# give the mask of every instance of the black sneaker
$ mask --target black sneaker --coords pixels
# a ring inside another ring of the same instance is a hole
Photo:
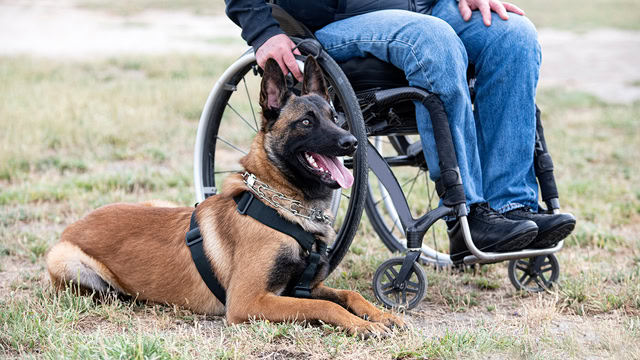
[[[513,220],[530,220],[536,223],[538,227],[538,234],[530,246],[532,248],[539,249],[553,247],[561,240],[565,238],[572,232],[575,227],[576,221],[575,217],[571,214],[567,213],[557,214],[543,214],[534,212],[528,207],[523,207],[508,212],[504,214],[506,218]]]
[[[473,204],[467,217],[472,239],[476,247],[480,250],[486,252],[502,252],[517,251],[525,248],[535,239],[538,232],[538,227],[533,221],[527,220],[510,220],[489,207],[485,202],[481,204]],[[448,231],[450,242],[450,254],[452,262],[455,264],[461,263],[464,257],[471,254],[467,248],[463,237],[461,224],[457,222],[448,223],[450,228]]]

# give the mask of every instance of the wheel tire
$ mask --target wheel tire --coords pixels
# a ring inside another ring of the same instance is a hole
[[[194,160],[194,175],[197,201],[201,201],[213,194],[222,181],[216,181],[216,174],[221,175],[225,169],[216,172],[216,161],[228,156],[224,152],[216,158],[216,145],[221,144],[230,144],[219,133],[225,111],[230,107],[249,127],[256,131],[259,125],[245,77],[251,73],[255,76],[260,75],[251,50],[240,58],[223,74],[211,93],[202,114],[198,130]],[[366,158],[366,145],[367,141],[364,123],[357,99],[343,72],[331,58],[323,53],[316,59],[323,70],[334,100],[334,104],[338,104],[344,115],[349,130],[361,144],[353,157],[353,169],[354,183],[351,189],[351,195],[341,223],[334,224],[337,234],[334,244],[328,244],[329,272],[333,271],[345,256],[356,233],[362,214],[367,183],[368,168]],[[254,117],[246,119],[238,114],[238,110],[228,106],[230,98],[237,90],[246,91],[248,102]],[[229,173],[240,170],[239,163],[235,169],[229,169]],[[298,48],[304,53],[305,45]],[[243,150],[236,146],[236,150]]]
[[[554,253],[549,255],[524,259],[511,260],[508,265],[508,275],[511,282],[517,291],[540,292],[550,289],[558,279],[560,271],[559,263]],[[532,282],[537,286],[528,286]],[[535,263],[539,258],[541,262],[538,264]],[[550,272],[550,275],[544,275]]]
[[[424,298],[428,284],[426,274],[424,270],[418,262],[414,262],[407,279],[398,290],[393,287],[393,283],[397,277],[405,257],[395,257],[386,261],[380,265],[375,273],[372,281],[374,293],[376,297],[386,308],[400,310],[410,310],[416,307],[419,303]],[[408,300],[407,292],[415,295]]]

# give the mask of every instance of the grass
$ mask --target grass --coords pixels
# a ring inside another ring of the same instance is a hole
[[[179,308],[110,299],[100,301],[66,292],[53,293],[44,279],[43,253],[57,240],[64,227],[92,209],[111,202],[165,199],[188,205],[193,201],[191,175],[192,145],[200,110],[211,85],[230,61],[196,56],[178,56],[71,63],[6,57],[0,61],[0,85],[9,96],[0,98],[1,156],[0,171],[0,355],[76,358],[199,358],[292,357],[309,358],[482,358],[490,354],[531,358],[640,355],[637,344],[640,309],[640,261],[638,223],[640,216],[640,176],[633,166],[640,162],[637,121],[640,104],[610,105],[588,95],[557,90],[541,91],[538,101],[544,113],[549,146],[553,153],[564,207],[578,216],[578,227],[559,256],[562,270],[559,282],[549,294],[524,294],[513,291],[503,265],[487,265],[472,272],[458,273],[426,267],[429,286],[424,302],[405,316],[412,328],[389,339],[357,340],[329,326],[274,324],[258,320],[246,325],[225,327],[222,318],[204,317]],[[370,283],[377,266],[391,255],[377,239],[371,225],[364,220],[349,254],[328,281],[329,286],[358,290],[368,299],[375,302]],[[441,228],[435,235],[438,248],[446,252],[446,239]],[[417,198],[426,198],[428,190],[416,188]],[[585,340],[582,331],[597,334]]]
[[[137,14],[146,10],[165,10],[174,11],[178,10],[191,12],[198,15],[216,15],[223,14],[225,4],[221,1],[193,0],[147,0],[125,1],[117,1],[115,2],[103,0],[79,0],[75,3],[81,8],[106,11],[115,15],[126,16]]]
[[[505,265],[496,264],[461,273],[425,267],[429,284],[425,300],[405,316],[411,327],[387,339],[357,340],[328,325],[278,324],[257,320],[238,326],[227,326],[222,318],[201,316],[173,306],[76,296],[70,291],[55,294],[47,283],[43,256],[67,225],[99,206],[113,202],[164,199],[187,205],[193,203],[192,176],[193,141],[200,113],[211,87],[233,58],[175,55],[72,62],[16,57],[0,57],[0,185],[0,358],[222,358],[347,358],[351,359],[476,358],[640,358],[640,172],[639,102],[627,105],[611,105],[587,94],[554,89],[541,91],[538,96],[564,208],[577,216],[578,226],[558,255],[562,271],[558,283],[548,294],[517,293],[508,281]],[[538,26],[582,31],[603,27],[637,30],[640,26],[640,4],[634,0],[580,2],[576,1],[529,0],[517,2]],[[356,290],[375,302],[370,282],[378,265],[392,256],[376,237],[371,225],[364,218],[350,252],[327,282],[330,286]],[[149,9],[190,11],[197,14],[222,15],[224,4],[194,0],[150,0],[128,1],[80,0],[81,7],[127,16]],[[429,188],[415,187],[411,203],[425,209],[436,204]],[[442,224],[426,241],[443,252],[448,246]],[[234,140],[250,139],[251,131],[236,131],[241,118],[227,117]],[[404,183],[416,175],[411,169],[397,173]],[[245,101],[234,105],[241,111],[251,109]],[[238,159],[229,155],[230,167]],[[255,92],[256,81],[247,86]]]
[[[640,3],[633,0],[618,0],[614,1],[604,0],[591,0],[587,2],[576,0],[555,1],[551,0],[521,0],[512,2],[524,10],[527,16],[539,27],[549,27],[572,30],[587,31],[596,28],[616,28],[626,30],[640,30]]]
[[[626,30],[640,30],[640,3],[634,0],[591,0],[587,2],[578,0],[566,0],[562,1],[546,0],[520,0],[513,2],[524,10],[529,18],[539,27],[573,30],[578,31],[587,31],[596,28],[616,28]],[[224,5],[222,1],[215,2],[203,0],[147,0],[125,1],[90,0],[76,0],[78,7],[94,10],[106,11],[115,15],[126,16],[134,15],[147,10],[186,10],[199,15],[224,15]]]

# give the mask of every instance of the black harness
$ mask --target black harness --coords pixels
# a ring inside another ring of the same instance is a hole
[[[291,223],[280,216],[276,210],[266,205],[259,200],[250,192],[245,192],[234,197],[238,212],[243,215],[247,215],[267,226],[294,238],[309,255],[307,259],[308,263],[292,293],[287,295],[300,298],[311,298],[311,282],[315,278],[322,255],[326,254],[327,246],[324,242],[316,239],[314,235],[304,230],[299,224]],[[190,229],[186,235],[186,243],[190,250],[193,260],[200,275],[210,290],[223,305],[226,301],[226,292],[215,275],[209,261],[206,257],[204,252],[201,234],[195,216],[195,209],[191,216]],[[311,250],[316,243],[316,251]]]

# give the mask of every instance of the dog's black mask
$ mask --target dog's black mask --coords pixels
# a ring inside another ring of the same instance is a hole
[[[322,71],[314,58],[309,56],[306,61],[301,96],[293,95],[287,88],[285,78],[279,66],[274,60],[270,59],[266,62],[261,88],[260,104],[262,108],[263,116],[262,129],[265,133],[265,151],[287,179],[304,192],[307,198],[325,198],[330,196],[332,189],[351,187],[354,177],[342,164],[339,157],[353,155],[357,147],[357,142],[354,136],[337,125],[338,116],[329,102],[329,96]]]

